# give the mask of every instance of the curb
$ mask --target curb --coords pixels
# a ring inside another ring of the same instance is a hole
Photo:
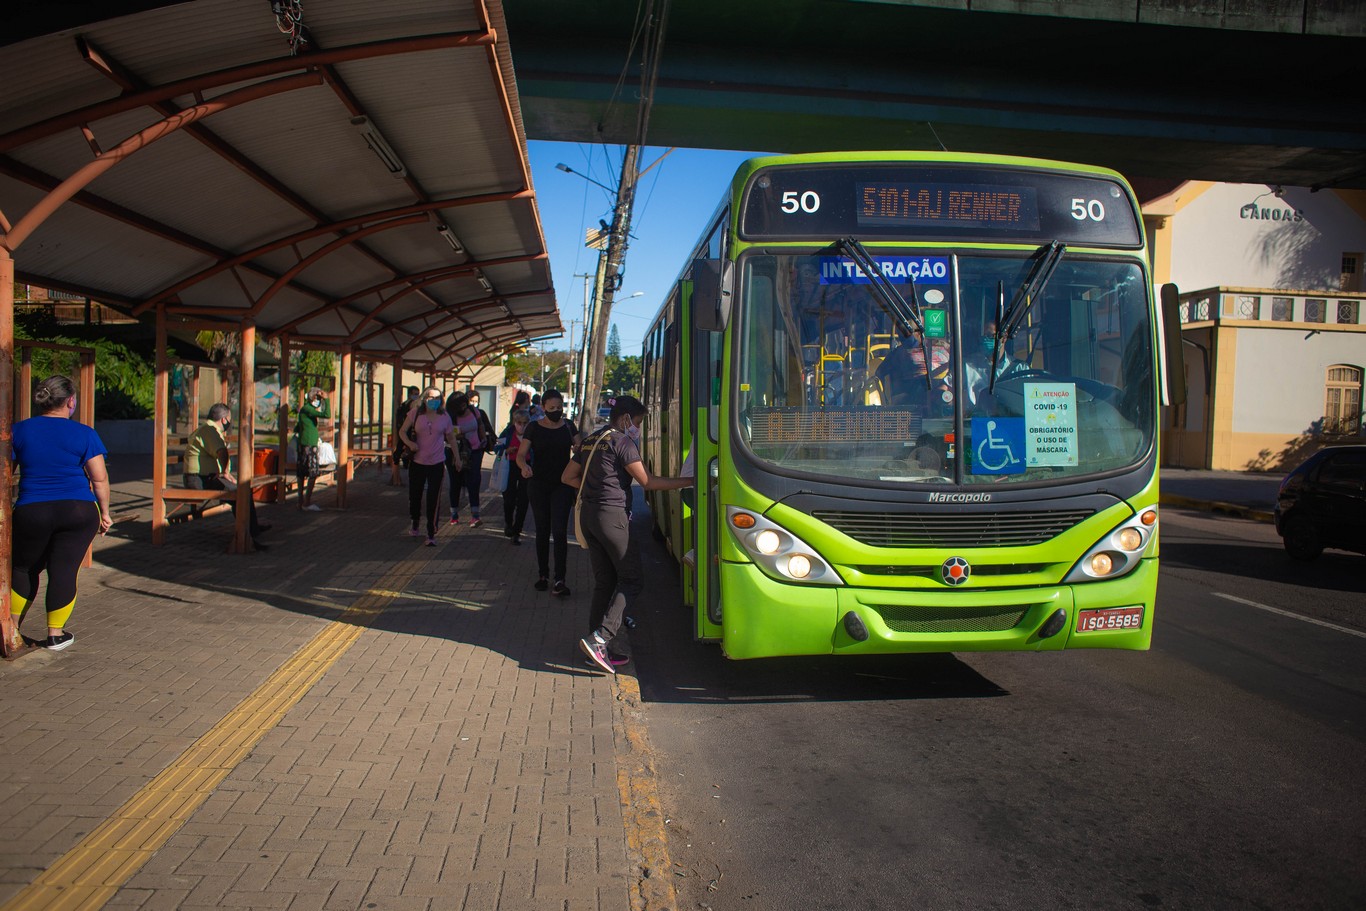
[[[1264,523],[1274,523],[1274,513],[1268,510],[1229,502],[1206,500],[1178,495],[1162,493],[1160,497],[1160,504],[1165,505],[1230,515]]]

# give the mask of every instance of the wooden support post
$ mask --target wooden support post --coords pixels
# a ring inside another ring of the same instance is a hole
[[[189,415],[186,425],[186,435],[195,431],[199,425],[201,406],[201,396],[200,387],[201,369],[196,363],[192,370],[189,394]]]
[[[393,435],[391,452],[397,452],[402,451],[402,440],[397,436],[400,428],[397,422],[397,414],[401,403],[406,400],[406,390],[403,383],[403,360],[401,354],[395,356],[392,362],[393,380],[392,406],[389,412]],[[401,486],[403,482],[399,460],[391,457],[391,486]]]
[[[288,443],[292,421],[291,410],[294,406],[291,399],[290,386],[291,377],[290,372],[291,347],[289,333],[283,333],[280,340],[281,348],[279,377],[280,385],[280,406],[278,436],[278,473],[281,479],[277,486],[277,502],[287,503],[288,481],[287,463]]]
[[[9,250],[0,245],[0,591],[7,603],[11,584],[13,531],[12,527],[11,474],[12,431],[14,407],[14,330],[13,313],[14,263]],[[7,658],[14,657],[24,650],[23,640],[11,617],[9,606],[6,602],[0,610],[0,654]]]
[[[351,346],[347,345],[342,351],[340,369],[341,374],[339,388],[337,415],[335,422],[334,447],[337,456],[336,475],[338,491],[338,508],[346,508],[347,490],[350,471],[349,445],[352,417],[352,389],[354,360]]]
[[[33,387],[32,374],[32,348],[24,344],[20,352],[19,386],[16,405],[15,420],[25,420],[31,416],[32,391]]]
[[[152,520],[152,545],[157,546],[164,544],[166,521],[164,493],[167,482],[167,423],[169,396],[166,313],[164,304],[158,304],[156,308],[155,336],[154,397],[153,483]],[[191,420],[197,420],[197,411]]]
[[[237,463],[236,518],[234,538],[229,548],[229,553],[246,554],[255,550],[250,530],[250,518],[252,506],[252,480],[254,469],[254,419],[255,392],[254,385],[256,332],[255,323],[249,319],[243,321],[240,332],[238,442]]]
[[[93,351],[80,353],[78,392],[78,417],[79,421],[93,428],[94,424],[95,380],[95,355]]]

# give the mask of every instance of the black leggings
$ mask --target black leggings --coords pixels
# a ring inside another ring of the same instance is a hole
[[[624,508],[584,504],[581,508],[581,520],[594,576],[594,586],[590,603],[589,633],[596,632],[609,643],[619,632],[626,612],[645,586],[639,553],[630,530],[628,517]]]
[[[533,479],[530,483],[529,498],[536,524],[536,552],[540,578],[550,578],[550,541],[553,533],[555,541],[554,552],[554,581],[564,581],[566,577],[568,525],[576,492],[574,488],[557,481],[550,484],[538,483]]]
[[[418,527],[420,506],[422,501],[423,488],[426,487],[426,513],[428,537],[436,537],[436,516],[440,493],[446,466],[442,463],[427,465],[413,461],[409,468],[409,496],[410,514],[413,530]]]
[[[448,447],[446,451],[447,456],[446,465],[451,485],[449,496],[452,518],[456,515],[460,507],[462,489],[468,493],[471,513],[474,518],[480,518],[480,488],[482,484],[482,464],[485,450],[479,449],[471,451],[461,471],[455,471],[453,457]]]
[[[51,628],[63,628],[76,599],[78,573],[86,552],[99,529],[99,509],[92,500],[54,500],[26,504],[16,507],[13,512],[11,609],[19,605],[21,614],[33,600],[38,590],[40,574],[46,571],[48,578],[45,602]],[[22,605],[15,604],[15,597],[23,601]]]

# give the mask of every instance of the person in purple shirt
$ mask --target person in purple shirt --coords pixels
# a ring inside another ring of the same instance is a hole
[[[109,510],[110,491],[105,461],[106,449],[93,429],[72,419],[78,401],[71,379],[57,374],[36,385],[33,399],[38,415],[13,425],[12,457],[20,471],[19,492],[13,512],[11,613],[16,631],[38,590],[40,574],[46,571],[47,649],[62,650],[74,643],[74,635],[64,630],[76,600],[79,567],[96,533],[103,534],[113,525]]]
[[[411,523],[410,536],[420,536],[418,529],[419,513],[424,487],[426,491],[427,546],[436,546],[436,515],[442,483],[446,469],[446,447],[456,451],[456,471],[460,470],[457,439],[454,424],[443,406],[443,397],[440,389],[429,387],[422,395],[419,407],[414,407],[409,413],[400,431],[400,439],[413,454],[409,472],[409,499]]]

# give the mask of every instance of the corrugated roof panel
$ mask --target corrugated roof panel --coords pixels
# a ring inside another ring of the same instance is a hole
[[[121,221],[68,202],[15,251],[19,274],[47,275],[54,284],[94,287],[119,298],[139,299],[187,281],[175,310],[228,309],[237,316],[280,274],[339,236],[336,229],[295,240],[317,223],[358,217],[341,231],[362,231],[383,210],[410,208],[417,222],[367,235],[313,263],[271,298],[256,324],[267,333],[298,321],[297,332],[341,341],[352,335],[370,353],[405,349],[409,364],[427,355],[444,359],[438,370],[517,335],[559,326],[546,261],[483,266],[492,294],[471,274],[449,277],[384,304],[433,270],[501,258],[541,254],[545,248],[532,199],[419,211],[428,200],[527,190],[524,135],[518,118],[507,47],[497,46],[501,85],[484,46],[412,52],[401,39],[479,30],[484,8],[497,29],[503,21],[499,0],[395,0],[380,6],[366,0],[309,0],[303,16],[322,49],[397,39],[390,55],[341,63],[325,73],[332,82],[248,102],[199,121],[229,151],[215,150],[186,132],[174,133],[129,157],[89,185],[88,192],[133,214]],[[146,85],[198,77],[208,99],[270,77],[214,74],[267,60],[288,63],[279,73],[302,72],[309,60],[291,58],[266,3],[200,0],[95,24],[83,30],[99,53]],[[102,103],[105,114],[84,117],[105,150],[163,117],[144,96],[124,111],[118,85],[82,60],[70,33],[10,45],[0,60],[0,78],[13,88],[0,102],[0,134]],[[14,169],[34,168],[59,181],[91,161],[93,153],[70,116],[64,127],[11,145]],[[368,116],[406,168],[406,179],[394,179],[352,124],[353,104]],[[19,180],[0,177],[0,208],[14,219],[41,197]],[[232,271],[205,274],[218,261],[285,242]],[[466,247],[456,253],[435,229],[444,219]],[[187,95],[171,101],[181,109],[203,100]]]

